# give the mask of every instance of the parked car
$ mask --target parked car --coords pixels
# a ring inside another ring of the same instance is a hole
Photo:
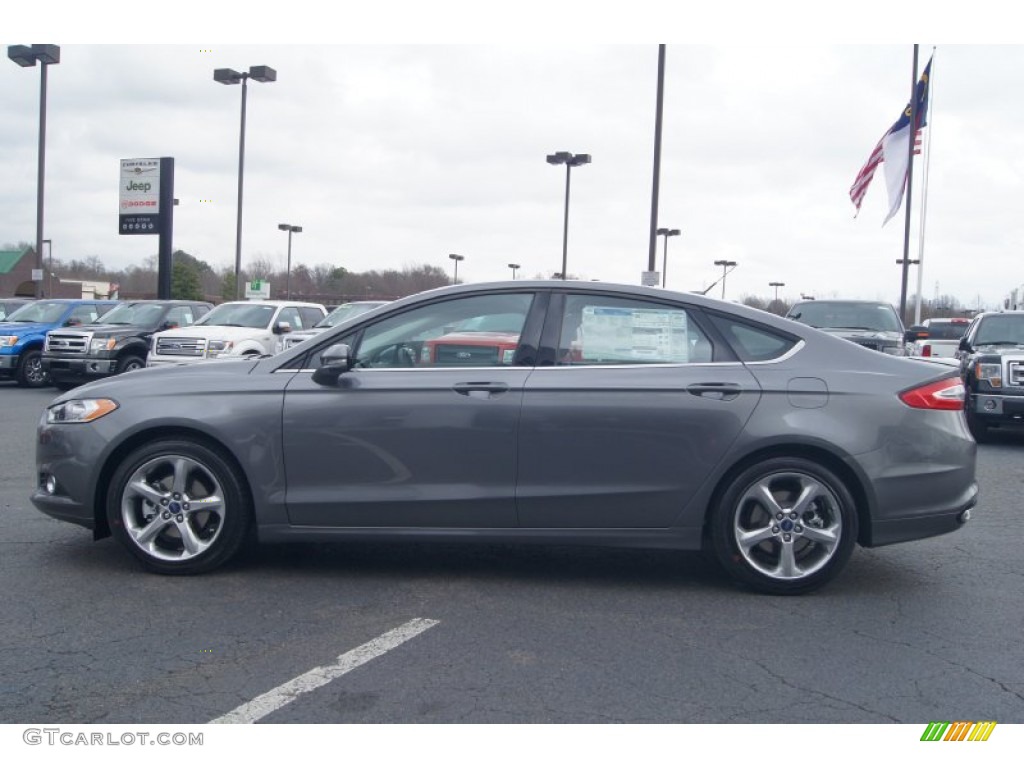
[[[190,327],[153,333],[147,361],[147,367],[178,365],[225,358],[272,356],[277,350],[277,337],[300,329],[312,327],[326,316],[326,311],[322,304],[287,301],[237,301],[221,304]]]
[[[75,329],[60,329],[47,332],[41,361],[43,369],[56,387],[67,389],[89,380],[126,372],[145,367],[151,337],[155,332],[192,325],[212,309],[213,305],[207,302],[171,300],[130,301],[113,308],[94,323],[81,326]]]
[[[295,331],[281,336],[278,351],[290,348],[326,330],[379,307],[386,305],[388,301],[354,301],[337,306],[326,315],[323,319],[307,330]]]
[[[910,353],[914,356],[955,358],[960,340],[971,322],[969,318],[932,318],[926,319],[919,325],[910,326],[907,330],[906,337],[911,346]]]
[[[962,382],[955,368],[875,352],[765,312],[693,294],[595,282],[508,281],[450,286],[396,301],[273,357],[142,371],[92,382],[52,400],[39,423],[33,504],[49,515],[87,527],[97,539],[112,534],[148,569],[165,574],[198,574],[223,566],[253,537],[262,542],[402,540],[577,543],[687,550],[708,547],[728,574],[749,587],[769,593],[796,594],[819,588],[839,573],[857,544],[874,547],[957,531],[977,501],[976,446],[964,423]],[[520,336],[513,356],[482,356],[471,364],[444,355],[431,362],[401,351],[420,349],[443,329],[501,316],[504,329]]]
[[[990,428],[1024,423],[1024,311],[984,312],[974,318],[960,342],[957,355],[967,391],[965,410],[968,425],[977,442],[985,442],[989,437]]]
[[[0,298],[0,322],[4,321],[12,312],[28,303],[34,299],[20,298]]]
[[[120,302],[108,300],[45,299],[31,302],[17,309],[0,324],[0,379],[14,379],[22,387],[40,387],[49,383],[49,378],[42,366],[41,359],[46,333],[53,329],[77,326],[92,322]]]
[[[897,312],[891,305],[883,302],[856,300],[808,300],[794,303],[785,317],[819,329],[867,348],[893,355],[904,356],[910,353],[905,337],[905,330]]]

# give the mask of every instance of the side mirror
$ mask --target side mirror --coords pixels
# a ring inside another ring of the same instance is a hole
[[[323,386],[336,386],[340,376],[352,368],[355,362],[351,355],[351,348],[346,344],[336,344],[327,348],[320,356],[320,366],[316,368],[312,375],[313,381]]]
[[[64,324],[65,327],[72,327],[77,326],[82,324],[81,320],[76,318],[69,318]]]
[[[274,325],[273,329],[273,333],[278,334],[286,334],[292,332],[292,327],[290,323],[286,321],[279,321]]]
[[[971,352],[972,350],[971,346],[966,337],[960,339],[958,346],[958,350],[964,352]]]

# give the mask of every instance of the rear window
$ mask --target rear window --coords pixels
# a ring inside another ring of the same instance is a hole
[[[933,322],[928,325],[928,330],[929,338],[939,340],[959,340],[964,334],[968,327],[968,323],[938,322]]]

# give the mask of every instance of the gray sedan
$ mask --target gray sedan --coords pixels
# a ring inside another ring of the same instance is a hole
[[[631,286],[564,281],[456,285],[411,296],[337,326],[271,358],[137,372],[88,384],[53,400],[38,427],[38,483],[31,500],[43,512],[118,539],[149,569],[164,574],[200,574],[225,564],[248,542],[409,539],[578,543],[687,550],[707,548],[736,581],[762,592],[793,595],[818,588],[839,573],[857,544],[870,547],[943,534],[962,527],[976,501],[975,444],[964,424],[962,384],[956,372],[928,362],[877,354],[802,324],[704,296]],[[487,328],[500,316],[500,331],[463,332],[466,327]]]

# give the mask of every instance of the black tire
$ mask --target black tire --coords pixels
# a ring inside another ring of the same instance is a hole
[[[16,377],[17,382],[19,386],[31,388],[43,387],[50,383],[50,378],[48,373],[42,366],[41,350],[29,350],[20,356]]]
[[[118,360],[114,374],[120,374],[131,371],[140,369],[146,367],[146,361],[142,358],[136,355],[127,355]]]
[[[203,444],[182,439],[156,441],[137,448],[119,465],[112,478],[106,508],[108,524],[113,534],[149,571],[170,575],[192,575],[214,570],[235,556],[247,540],[253,519],[251,505],[240,474],[220,452]]]
[[[968,428],[975,441],[979,444],[989,442],[991,438],[990,426],[969,409],[965,411],[966,420]]]
[[[795,457],[781,457],[761,461],[745,469],[733,478],[711,513],[710,530],[713,551],[719,563],[733,578],[756,591],[779,595],[803,594],[819,588],[837,575],[848,561],[856,542],[858,527],[857,510],[849,489],[833,472],[813,461]],[[798,510],[795,505],[803,493],[807,497]]]

